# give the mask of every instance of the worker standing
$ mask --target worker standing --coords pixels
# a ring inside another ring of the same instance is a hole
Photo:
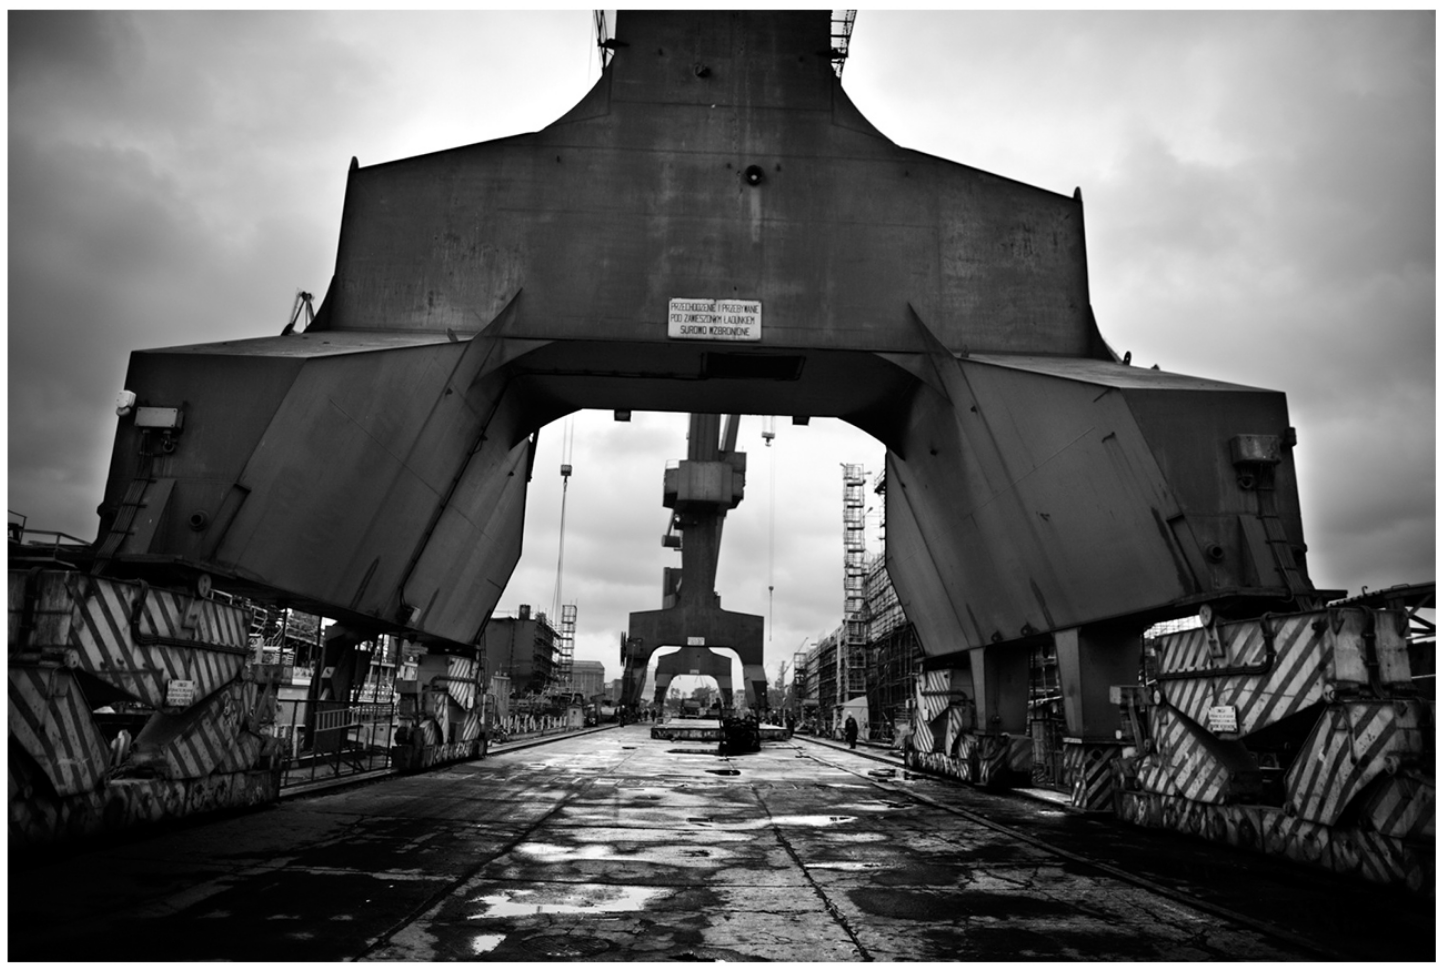
[[[846,740],[850,749],[855,749],[858,736],[858,725],[853,716],[849,715],[846,720],[844,727],[844,732]]]

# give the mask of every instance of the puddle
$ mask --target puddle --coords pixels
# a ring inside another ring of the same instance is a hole
[[[736,769],[725,768],[721,769],[705,769],[708,773],[726,776],[736,776],[741,774],[740,770]]]
[[[878,862],[821,862],[807,864],[806,868],[848,871],[860,871],[887,868],[886,864]]]
[[[667,754],[680,754],[717,755],[717,748],[679,748],[677,749],[667,749]]]
[[[482,911],[472,915],[470,919],[517,917],[538,915],[587,914],[640,911],[652,900],[668,890],[646,887],[618,886],[584,887],[578,886],[568,890],[547,892],[531,889],[515,889],[481,897],[472,901],[485,907]]]
[[[472,955],[478,955],[492,951],[506,938],[504,934],[480,934],[472,940]]]
[[[848,823],[856,820],[855,816],[798,815],[799,816],[777,816],[770,820],[773,824],[788,825],[826,826]]]
[[[547,844],[529,844],[519,845],[514,851],[546,861],[556,861],[560,859],[588,860],[609,859],[614,855],[612,847],[607,845],[566,846]]]
[[[686,821],[697,824],[714,825],[720,828],[739,830],[767,828],[774,825],[783,826],[803,826],[822,827],[843,824],[857,820],[854,816],[797,815],[760,818],[730,820],[713,817],[690,817]]]
[[[846,805],[847,809],[873,812],[890,811],[904,811],[912,809],[914,805],[907,803],[876,800],[850,802]]]

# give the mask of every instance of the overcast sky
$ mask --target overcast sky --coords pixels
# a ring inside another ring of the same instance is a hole
[[[1105,339],[1140,365],[1286,391],[1299,442],[1296,454],[1311,574],[1317,585],[1355,591],[1435,578],[1435,34],[1433,13],[863,12],[859,13],[843,86],[867,117],[897,143],[1058,192],[1084,191],[1092,304]],[[589,10],[534,13],[9,13],[9,506],[35,525],[92,539],[116,422],[113,407],[132,349],[278,334],[299,288],[322,296],[334,264],[346,170],[353,154],[365,165],[544,128],[578,100],[599,75]],[[768,669],[840,622],[842,604],[841,462],[882,468],[882,446],[834,420],[797,428],[780,418],[773,447],[763,447],[760,418],[748,417],[739,440],[749,454],[748,496],[727,522],[718,582],[724,608],[769,616]],[[601,660],[617,676],[617,640],[630,612],[660,607],[661,569],[680,560],[663,547],[662,466],[685,455],[685,415],[637,414],[629,425],[591,411],[575,416],[561,599],[578,604],[577,659]],[[557,578],[561,423],[544,430],[527,515],[526,552],[499,608],[551,607]]]

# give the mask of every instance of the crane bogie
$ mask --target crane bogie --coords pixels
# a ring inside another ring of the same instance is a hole
[[[10,684],[10,845],[17,851],[228,807],[254,806],[275,800],[279,791],[281,745],[271,730],[275,717],[275,685],[264,668],[252,663],[246,647],[249,616],[243,607],[182,592],[84,574],[76,570],[35,568],[10,570],[9,680]]]
[[[1412,672],[1406,611],[1348,602],[1328,608],[1229,621],[1210,616],[1208,623],[1137,642],[1138,679],[1109,689],[1117,725],[1113,738],[1083,736],[1070,722],[1056,779],[1077,809],[1112,813],[1139,826],[1168,829],[1252,850],[1279,855],[1340,873],[1419,892],[1431,889],[1434,875],[1434,701]],[[1025,734],[1001,732],[979,717],[970,670],[927,671],[919,677],[907,761],[911,767],[984,785],[1027,784],[1030,777],[1045,775],[1050,753],[1042,718],[1031,719]]]

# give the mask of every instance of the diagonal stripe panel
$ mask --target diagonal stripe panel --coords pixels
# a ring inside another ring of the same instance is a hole
[[[9,669],[9,733],[37,763],[59,795],[71,795],[95,789],[109,764],[109,749],[92,719],[80,688],[68,670],[12,665]]]
[[[1391,837],[1430,842],[1434,841],[1435,792],[1432,776],[1410,776],[1401,773],[1376,786],[1363,807],[1362,814],[1367,823],[1365,827]]]
[[[1298,817],[1332,825],[1353,798],[1387,767],[1386,755],[1393,753],[1417,754],[1422,747],[1413,706],[1387,702],[1365,701],[1344,703],[1329,707],[1306,741],[1299,755],[1286,774],[1287,797]]]
[[[473,708],[477,687],[475,681],[477,665],[473,660],[463,657],[451,656],[448,661],[446,689],[453,701],[466,712]]]

